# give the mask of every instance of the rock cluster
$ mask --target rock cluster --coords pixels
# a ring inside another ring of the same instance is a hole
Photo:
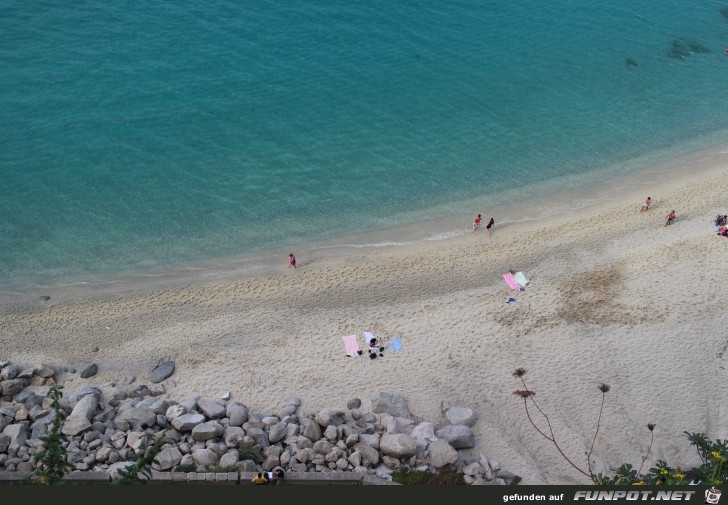
[[[357,472],[374,474],[387,478],[400,467],[424,471],[452,470],[461,472],[468,484],[517,484],[521,478],[499,468],[497,463],[481,455],[473,456],[475,414],[468,408],[442,403],[442,418],[436,423],[415,421],[409,410],[406,397],[396,393],[382,392],[371,398],[371,411],[362,410],[360,399],[351,399],[345,407],[333,406],[313,412],[306,412],[298,398],[285,399],[277,412],[254,412],[241,402],[231,401],[229,392],[220,401],[197,397],[176,401],[169,398],[162,380],[174,371],[174,362],[167,362],[153,371],[154,386],[139,385],[129,390],[136,378],[128,377],[122,381],[127,388],[108,383],[102,389],[89,385],[76,391],[64,391],[60,404],[67,417],[62,429],[68,462],[78,471],[105,471],[114,476],[158,439],[162,445],[152,467],[159,471],[208,471],[212,469],[243,472],[270,471],[279,467],[288,472]],[[55,415],[47,390],[55,381],[54,370],[47,366],[22,369],[0,359],[0,471],[33,471],[34,454],[45,446],[44,436]]]

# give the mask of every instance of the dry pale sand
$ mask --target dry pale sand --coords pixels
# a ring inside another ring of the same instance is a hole
[[[547,414],[564,451],[582,468],[595,430],[603,383],[610,385],[593,454],[597,473],[626,462],[638,467],[650,441],[646,423],[656,423],[654,444],[646,465],[662,458],[673,464],[691,465],[699,462],[682,431],[704,432],[713,438],[728,438],[728,282],[728,239],[712,234],[712,220],[717,213],[727,213],[728,160],[723,152],[650,185],[621,193],[619,198],[568,215],[497,228],[491,238],[482,232],[423,245],[379,248],[355,255],[323,257],[310,261],[299,255],[299,270],[288,270],[284,251],[279,270],[175,283],[138,284],[130,288],[65,288],[41,293],[4,295],[0,301],[0,357],[18,364],[70,366],[98,363],[99,375],[87,381],[69,373],[60,377],[69,390],[90,383],[101,385],[135,374],[144,383],[153,364],[172,358],[177,366],[169,396],[178,400],[194,395],[217,398],[225,391],[254,410],[278,409],[289,394],[300,397],[306,410],[342,405],[357,396],[368,409],[372,393],[392,390],[407,395],[411,411],[419,418],[439,422],[441,400],[468,407],[478,413],[476,450],[523,478],[525,484],[583,483],[589,481],[564,462],[555,449],[528,424],[522,401],[512,393],[523,386],[511,374],[518,366],[527,369],[526,381]],[[341,336],[366,332],[402,339],[402,353],[386,352],[384,359],[346,358]],[[526,291],[512,294],[500,277],[510,266],[534,278]],[[647,193],[656,201],[647,213],[637,211]],[[679,220],[664,228],[664,217],[674,207]],[[516,303],[504,303],[509,294],[518,298]]]

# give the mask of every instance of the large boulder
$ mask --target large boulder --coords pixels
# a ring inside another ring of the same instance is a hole
[[[219,458],[217,454],[213,451],[209,449],[197,449],[192,452],[192,457],[195,463],[204,467],[215,465],[219,462]]]
[[[229,424],[232,426],[242,426],[248,419],[248,409],[245,405],[238,403],[234,403],[227,406],[226,415],[229,419]]]
[[[193,430],[195,426],[205,422],[205,418],[202,414],[196,413],[187,413],[176,417],[172,419],[171,423],[175,429],[181,432],[189,432]]]
[[[1,395],[5,397],[10,397],[16,395],[22,391],[25,387],[25,383],[23,379],[13,379],[11,380],[5,380],[0,383],[0,387],[2,391]]]
[[[463,425],[449,425],[451,426],[446,426],[436,432],[437,437],[446,441],[455,449],[463,449],[475,447],[475,435],[473,431],[470,427]]]
[[[446,423],[452,425],[463,425],[471,427],[475,424],[477,418],[473,410],[463,407],[453,406],[445,409],[443,415]]]
[[[412,432],[410,434],[415,440],[419,449],[424,451],[430,443],[438,439],[435,433],[434,425],[430,422],[422,422],[413,428]]]
[[[380,444],[380,450],[383,454],[397,458],[407,458],[416,455],[417,451],[417,445],[415,439],[408,435],[404,434],[384,434],[381,439]]]
[[[197,425],[192,429],[191,436],[195,441],[206,441],[221,436],[224,431],[224,427],[215,421],[209,421]]]
[[[87,418],[88,420],[92,420],[95,414],[98,404],[98,398],[94,395],[86,395],[79,400],[74,407],[70,415],[70,416],[83,417]]]
[[[426,452],[427,456],[427,460],[430,465],[436,468],[442,468],[457,463],[458,459],[458,453],[446,440],[437,440],[430,442]]]
[[[302,418],[301,421],[301,428],[302,426],[301,434],[305,437],[314,442],[321,439],[322,435],[321,431],[320,426],[317,422],[312,419],[308,418]]]
[[[215,401],[200,398],[198,401],[198,407],[207,418],[212,419],[219,419],[224,417],[226,413],[226,407]]]
[[[362,460],[368,462],[372,468],[373,467],[379,464],[380,456],[380,452],[367,444],[361,442],[354,445],[354,450],[359,452]]]
[[[182,455],[178,448],[173,447],[162,450],[155,458],[153,464],[153,468],[162,471],[171,469],[179,464],[182,458]]]
[[[5,427],[2,433],[9,438],[8,448],[12,451],[17,451],[20,447],[24,446],[27,439],[27,430],[25,424],[18,423],[16,424],[11,424]]]
[[[386,413],[396,417],[404,417],[406,418],[410,416],[410,411],[408,406],[408,402],[405,396],[397,393],[387,392],[381,392],[372,397],[372,413]]]

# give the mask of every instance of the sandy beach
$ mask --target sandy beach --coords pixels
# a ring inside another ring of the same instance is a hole
[[[728,282],[728,240],[712,232],[714,216],[727,213],[728,154],[719,153],[646,185],[618,192],[620,197],[567,214],[495,228],[491,237],[481,231],[446,240],[363,251],[346,255],[309,257],[297,251],[298,269],[287,269],[288,250],[281,254],[280,267],[267,271],[110,287],[49,289],[42,292],[3,295],[0,301],[0,358],[24,365],[81,366],[95,362],[100,373],[89,380],[67,372],[59,377],[69,390],[87,384],[102,385],[134,374],[142,384],[155,364],[168,359],[176,361],[175,387],[168,387],[168,397],[180,399],[195,395],[216,399],[226,391],[255,411],[279,408],[286,396],[297,395],[309,411],[361,398],[366,409],[371,395],[382,390],[406,394],[411,410],[418,418],[439,422],[442,400],[471,408],[478,414],[476,450],[532,484],[587,483],[527,421],[521,400],[512,393],[523,387],[511,373],[520,366],[527,370],[525,379],[549,418],[562,448],[578,466],[586,467],[586,455],[594,435],[603,383],[610,385],[593,454],[597,473],[627,462],[638,468],[649,444],[648,422],[656,424],[654,443],[645,468],[659,459],[689,467],[700,460],[682,432],[703,432],[712,438],[728,438]],[[362,347],[364,330],[387,340],[401,338],[402,352],[386,351],[383,359],[346,358],[341,336],[357,334]],[[500,276],[511,267],[533,279],[524,292],[512,292]],[[655,201],[647,213],[638,211],[647,194]],[[678,220],[664,228],[664,217],[675,208]]]

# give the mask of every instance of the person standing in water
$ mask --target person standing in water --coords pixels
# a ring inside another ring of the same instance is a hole
[[[482,220],[481,214],[478,214],[476,218],[474,220],[472,227],[472,231],[475,232],[479,227]]]
[[[486,226],[486,231],[487,231],[489,236],[491,235],[493,226],[494,226],[494,218],[491,217],[487,225]]]

